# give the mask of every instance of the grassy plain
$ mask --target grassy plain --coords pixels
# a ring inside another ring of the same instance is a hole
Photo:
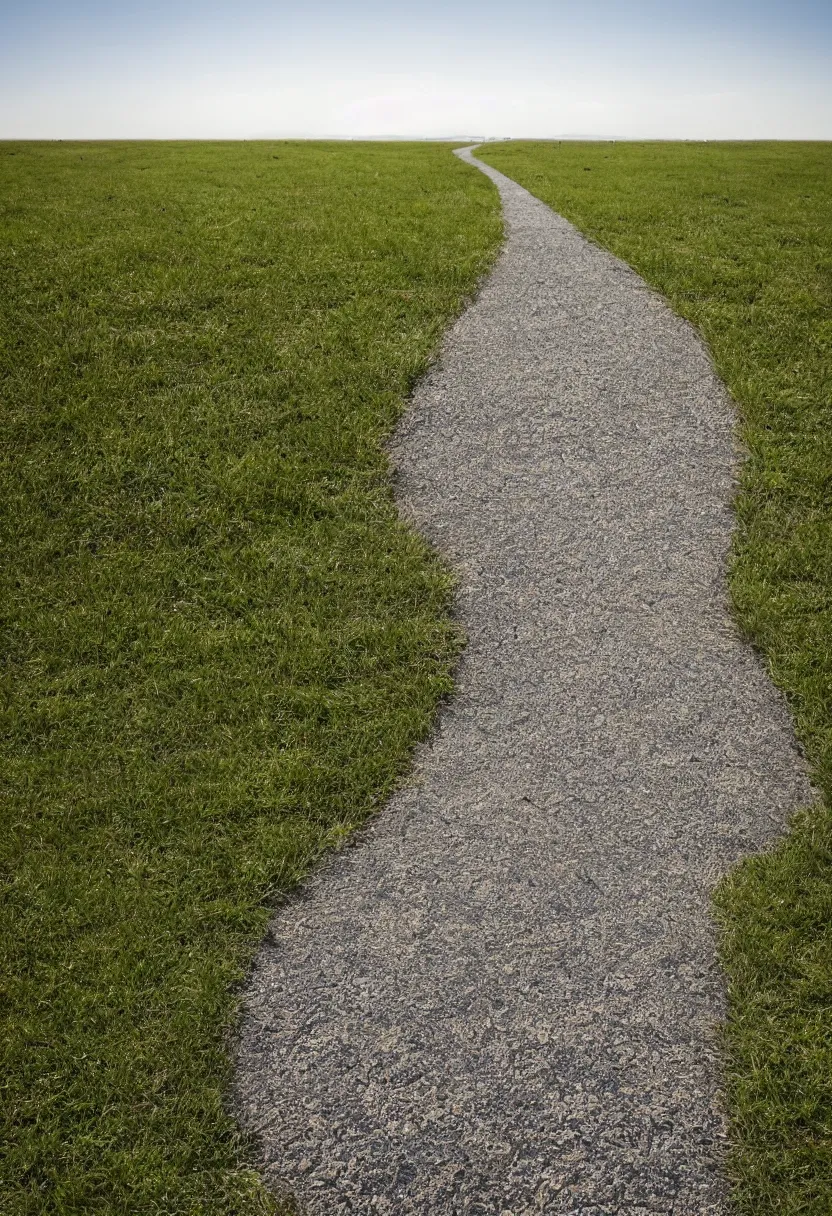
[[[253,144],[12,144],[0,145],[0,307],[2,611],[2,1084],[3,1156],[0,1209],[9,1216],[258,1214],[270,1209],[224,1107],[235,988],[267,920],[267,901],[290,887],[324,848],[336,845],[390,791],[446,689],[459,640],[449,616],[449,575],[395,513],[382,443],[443,330],[490,263],[502,234],[497,198],[488,181],[456,161],[447,145]]]
[[[790,700],[823,803],[798,817],[788,838],[769,854],[748,860],[717,893],[730,991],[730,1019],[727,1031],[737,1210],[747,1216],[827,1216],[832,1210],[832,144],[550,143],[490,144],[477,154],[559,211],[591,238],[629,263],[702,333],[738,406],[747,453],[737,505],[739,523],[731,582],[737,617]]]

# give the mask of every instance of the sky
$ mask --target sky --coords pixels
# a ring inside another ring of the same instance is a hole
[[[832,2],[826,0],[571,0],[400,0],[396,4],[367,0],[224,0],[0,0],[0,138],[70,139],[85,138],[514,137],[527,138],[832,139]]]

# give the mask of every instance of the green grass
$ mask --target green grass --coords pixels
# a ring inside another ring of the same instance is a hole
[[[324,849],[336,845],[391,790],[447,688],[459,639],[449,614],[450,576],[394,511],[383,441],[444,328],[492,260],[502,234],[496,193],[444,145],[254,144],[0,144],[0,320],[3,690],[2,952],[3,1148],[0,1207],[5,1214],[254,1214],[270,1210],[225,1106],[237,986],[268,918],[267,900],[288,889]]]
[[[768,854],[746,861],[722,886],[717,898],[730,991],[730,1018],[726,1030],[736,1209],[745,1216],[829,1216],[832,1211],[832,144],[522,144],[490,145],[478,154],[572,220],[588,236],[629,263],[702,333],[738,405],[748,457],[737,502],[738,524],[731,583],[737,617],[791,703],[823,804],[798,817],[787,840]]]

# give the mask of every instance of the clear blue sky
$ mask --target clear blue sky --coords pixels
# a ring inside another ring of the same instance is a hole
[[[301,5],[275,0],[203,0],[0,0],[0,136],[32,138],[362,136],[586,136],[692,138],[832,138],[832,0],[640,0],[455,0],[386,4],[371,0],[307,0]]]

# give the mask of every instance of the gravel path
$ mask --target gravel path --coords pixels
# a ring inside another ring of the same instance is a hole
[[[713,1043],[723,1001],[708,903],[711,887],[736,861],[778,835],[789,812],[811,796],[785,707],[730,621],[724,586],[736,452],[730,403],[695,335],[626,266],[592,246],[552,210],[466,152],[500,189],[509,231],[506,249],[481,294],[447,336],[441,360],[421,383],[394,445],[401,508],[446,553],[460,575],[459,611],[470,641],[459,672],[459,692],[442,713],[437,735],[418,755],[413,778],[362,835],[277,913],[250,980],[238,1072],[238,1102],[245,1123],[260,1134],[266,1175],[275,1189],[293,1191],[309,1216],[349,1213],[514,1216],[528,1213],[702,1216],[722,1211],[722,1123]]]

